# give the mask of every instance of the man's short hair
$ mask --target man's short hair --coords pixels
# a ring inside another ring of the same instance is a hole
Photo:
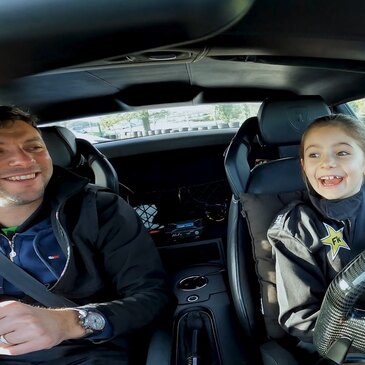
[[[37,125],[38,121],[38,118],[34,115],[29,112],[23,110],[18,107],[14,106],[1,106],[0,104],[0,128],[6,127],[9,123],[9,122],[13,122],[17,120],[21,120],[35,128],[35,129],[39,131],[39,129]]]

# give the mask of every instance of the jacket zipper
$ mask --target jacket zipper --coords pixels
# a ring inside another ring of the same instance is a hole
[[[70,242],[69,240],[66,232],[60,221],[59,214],[60,216],[60,211],[64,204],[61,204],[58,208],[55,213],[56,222],[59,228],[59,234],[55,235],[57,240],[57,236],[61,236],[62,240],[63,239],[67,246],[68,251],[66,255],[66,262],[63,270],[57,281],[49,288],[50,290],[54,288],[57,285],[64,275],[68,266],[70,259]]]
[[[15,243],[14,241],[17,234],[18,233],[15,233],[12,238],[11,240],[7,237],[4,235],[2,235],[7,241],[9,245],[10,249],[10,252],[8,256],[11,261],[14,262],[14,258],[18,255],[17,254],[15,250]]]

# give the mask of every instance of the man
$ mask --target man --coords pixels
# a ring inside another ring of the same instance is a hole
[[[86,180],[52,164],[51,159],[37,126],[35,117],[15,107],[0,106],[0,251],[16,264],[47,286],[51,292],[66,297],[79,305],[74,308],[45,308],[36,303],[11,283],[0,278],[0,298],[6,299],[0,303],[0,364],[45,363],[49,361],[62,364],[127,364],[128,339],[153,322],[169,304],[169,295],[165,275],[155,246],[133,209],[122,199],[113,193],[92,188]]]

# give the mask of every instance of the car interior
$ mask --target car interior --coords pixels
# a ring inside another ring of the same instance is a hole
[[[54,162],[123,197],[136,211],[155,243],[167,272],[177,303],[172,314],[165,315],[143,342],[133,365],[304,365],[294,339],[279,326],[274,259],[265,233],[276,214],[288,203],[306,195],[298,156],[300,139],[304,130],[315,118],[333,113],[341,113],[365,120],[365,29],[362,25],[365,2],[277,0],[208,0],[104,1],[90,0],[86,3],[62,0],[29,2],[3,0],[0,6],[0,46],[5,56],[0,59],[0,101],[2,105],[16,105],[37,114],[41,132]],[[238,121],[232,128],[197,128],[170,133],[148,134],[126,139],[109,139],[94,143],[81,138],[65,126],[66,120],[173,107],[192,107],[229,104],[258,103],[258,112]],[[348,350],[336,339],[321,364],[365,363],[365,355],[347,355]]]

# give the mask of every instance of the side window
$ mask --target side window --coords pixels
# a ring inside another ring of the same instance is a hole
[[[347,104],[361,121],[365,122],[365,98],[361,98],[363,99],[358,99],[347,103]]]

